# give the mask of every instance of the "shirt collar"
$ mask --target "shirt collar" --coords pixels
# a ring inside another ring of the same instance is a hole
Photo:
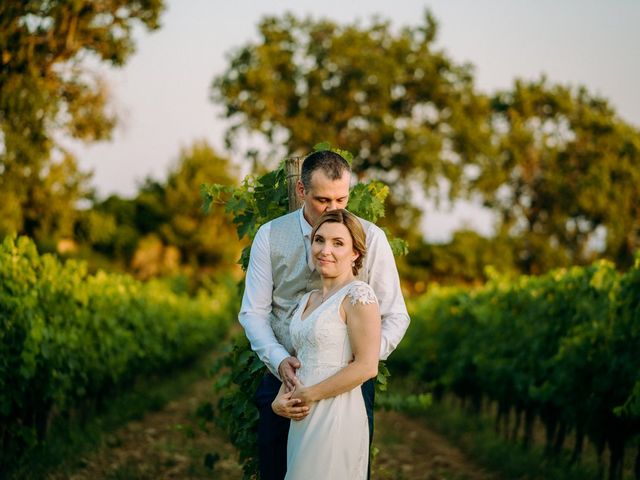
[[[304,216],[304,205],[303,207],[299,209],[299,215],[301,230],[305,238],[309,238],[312,231],[312,227],[308,222]]]

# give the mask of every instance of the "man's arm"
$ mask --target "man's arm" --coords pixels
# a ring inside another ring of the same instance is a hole
[[[382,321],[381,336],[380,359],[385,361],[401,341],[409,325],[410,321],[402,293],[397,268],[390,245],[383,231],[378,226],[372,225],[367,233],[367,253],[365,258],[368,275],[367,283],[372,287],[378,299]]]
[[[269,319],[272,309],[273,284],[269,242],[270,224],[265,224],[258,231],[251,246],[250,258],[245,281],[245,286],[239,318],[240,322],[251,345],[252,350],[256,352],[259,358],[276,377],[281,378],[277,368],[290,354],[278,341],[271,327]]]

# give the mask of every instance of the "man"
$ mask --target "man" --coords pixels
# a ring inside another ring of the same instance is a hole
[[[265,224],[258,230],[252,245],[242,304],[239,318],[253,349],[271,372],[264,377],[255,396],[260,415],[258,436],[260,480],[282,480],[286,472],[286,449],[289,420],[273,413],[271,405],[283,381],[288,390],[293,389],[296,369],[300,367],[299,361],[291,355],[292,350],[289,329],[290,320],[301,297],[308,291],[320,287],[321,282],[312,262],[310,236],[313,224],[326,211],[347,207],[351,174],[349,164],[339,155],[331,151],[313,152],[304,160],[297,191],[303,202],[302,208]],[[400,288],[398,273],[389,244],[383,231],[372,223],[361,219],[366,235],[367,252],[364,265],[358,277],[370,284],[378,298],[382,320],[381,359],[386,359],[399,343],[409,324],[409,318]],[[373,432],[374,381],[370,380],[361,386],[369,420],[371,439]],[[290,419],[298,420],[307,415],[309,407],[305,405],[295,405],[286,413]]]

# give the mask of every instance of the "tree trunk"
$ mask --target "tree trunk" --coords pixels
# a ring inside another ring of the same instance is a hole
[[[509,428],[511,421],[511,413],[512,409],[509,405],[506,409],[502,428],[503,432],[502,434],[506,441],[510,440],[509,439]]]
[[[556,433],[555,441],[553,449],[553,454],[557,456],[561,455],[563,449],[566,436],[567,428],[565,422],[560,422],[559,426]]]
[[[301,157],[290,157],[285,160],[285,165],[288,191],[289,209],[290,212],[297,210],[302,206],[302,201],[297,194],[296,189],[297,182],[300,177],[301,163]]]
[[[516,409],[514,426],[513,427],[511,434],[511,439],[512,443],[517,441],[518,432],[519,432],[522,421],[522,415],[523,411],[521,407],[517,407]]]
[[[505,403],[501,400],[499,400],[498,403],[494,428],[495,433],[499,435],[501,432],[501,424],[504,417],[507,413],[507,411]]]
[[[556,435],[557,428],[558,424],[557,417],[555,412],[548,411],[546,415],[544,416],[543,421],[545,425],[546,437],[546,441],[545,448],[544,452],[545,456],[551,456],[553,452],[553,442]]]
[[[610,459],[609,466],[609,480],[622,480],[622,476],[624,455],[624,439],[620,436],[613,436],[609,438]]]
[[[582,424],[578,424],[576,428],[576,438],[574,447],[572,455],[570,462],[571,465],[578,464],[580,463],[581,459],[582,452],[584,444],[584,428]]]
[[[523,447],[528,450],[531,446],[533,441],[533,429],[535,418],[534,412],[532,408],[528,407],[525,411],[525,423],[523,441]]]
[[[603,458],[604,454],[605,446],[605,441],[603,437],[595,439],[594,443],[596,451],[597,460],[598,468],[598,478],[600,479],[604,478],[604,471],[605,467]]]

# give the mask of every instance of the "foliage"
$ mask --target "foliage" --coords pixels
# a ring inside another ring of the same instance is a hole
[[[8,0],[0,3],[0,174],[0,189],[3,193],[3,201],[0,205],[0,236],[14,232],[47,238],[69,236],[77,200],[86,197],[86,175],[79,172],[75,160],[58,141],[63,135],[88,142],[109,138],[117,119],[108,106],[109,97],[106,85],[90,66],[92,62],[105,62],[114,66],[122,66],[134,50],[133,27],[140,24],[150,30],[158,28],[158,19],[163,7],[163,0],[109,0],[98,2],[83,0],[72,2],[56,0],[44,2]]]
[[[533,423],[538,418],[546,428],[546,452],[550,455],[560,453],[569,430],[575,431],[574,462],[579,459],[586,437],[591,441],[600,456],[607,445],[610,452],[610,479],[617,478],[624,445],[640,432],[640,417],[636,406],[640,359],[638,320],[640,309],[640,263],[623,275],[616,272],[611,262],[599,261],[589,266],[553,271],[543,276],[512,279],[496,276],[483,288],[471,292],[458,288],[435,289],[414,302],[410,309],[413,321],[401,345],[389,361],[393,369],[409,371],[432,390],[437,400],[446,392],[454,393],[476,412],[487,398],[498,405],[496,425],[506,422],[510,411],[515,411],[517,418],[524,419],[522,431],[520,422],[505,434],[512,440],[519,439],[526,447],[533,444]]]
[[[443,244],[432,244],[424,241],[412,242],[413,247],[406,258],[402,258],[402,277],[405,285],[412,285],[416,293],[423,293],[429,285],[436,283],[440,284],[467,285],[481,285],[490,279],[489,270],[498,272],[503,275],[518,275],[518,268],[513,254],[514,248],[513,241],[505,237],[493,238],[486,238],[471,230],[459,230],[453,234],[450,242]]]
[[[296,156],[319,136],[357,153],[352,163],[361,180],[382,179],[393,189],[393,200],[387,203],[387,227],[403,238],[421,237],[418,226],[422,210],[414,206],[416,188],[421,188],[427,197],[437,202],[446,195],[451,201],[469,197],[492,209],[500,220],[494,232],[498,243],[509,248],[507,256],[522,274],[540,274],[556,267],[587,264],[598,258],[608,258],[624,269],[633,264],[633,253],[640,245],[640,160],[640,131],[619,118],[607,101],[583,89],[552,85],[544,79],[532,82],[516,81],[513,88],[488,96],[475,89],[471,66],[457,64],[434,45],[439,28],[429,12],[418,25],[393,29],[389,21],[374,19],[370,22],[341,25],[325,19],[299,18],[291,14],[265,17],[259,25],[259,38],[232,51],[227,70],[212,81],[212,99],[222,105],[231,124],[226,137],[230,146],[255,135],[275,152]],[[434,253],[450,255],[439,248]]]
[[[214,209],[208,217],[200,209],[201,201],[194,192],[204,181],[213,181],[220,184],[231,185],[236,184],[235,172],[228,159],[217,155],[210,146],[203,142],[197,142],[187,149],[182,150],[176,163],[169,171],[165,182],[148,189],[143,188],[138,196],[138,206],[145,205],[156,210],[158,221],[155,225],[150,225],[148,233],[152,233],[158,237],[164,245],[173,246],[179,250],[181,266],[192,271],[206,267],[210,269],[229,268],[238,254],[239,244],[227,241],[235,232],[222,208]],[[139,211],[139,222],[148,217],[143,211]]]
[[[395,195],[405,206],[409,201],[411,183],[428,189],[438,189],[444,177],[452,183],[451,194],[455,195],[466,164],[489,147],[489,100],[475,91],[470,66],[457,64],[443,52],[436,48],[437,23],[428,11],[418,25],[395,30],[388,21],[373,19],[367,27],[360,24],[339,25],[329,20],[300,19],[291,14],[265,17],[259,25],[259,40],[245,44],[232,52],[227,70],[213,81],[211,98],[224,107],[226,116],[232,123],[226,134],[227,144],[234,145],[241,134],[257,135],[276,151],[284,145],[287,155],[297,155],[308,150],[318,136],[357,154],[353,159],[354,170],[362,176],[361,180],[380,178],[393,186]]]
[[[236,234],[230,220],[224,213],[224,207],[218,204],[208,216],[200,210],[200,198],[192,192],[207,179],[229,187],[237,183],[234,170],[228,159],[218,155],[206,142],[197,142],[182,150],[175,163],[169,169],[165,179],[155,180],[149,178],[141,185],[135,198],[127,199],[115,195],[95,203],[92,208],[81,212],[75,226],[76,240],[109,258],[112,263],[119,264],[140,279],[170,275],[186,276],[191,284],[190,289],[194,291],[211,272],[231,269],[241,249],[240,243],[227,241]]]
[[[33,242],[25,237],[7,237],[0,246],[0,356],[3,360],[0,369],[0,468],[3,472],[25,451],[44,440],[51,416],[82,411],[109,401],[115,393],[135,381],[137,377],[188,361],[223,339],[232,321],[230,313],[235,311],[237,299],[231,284],[220,284],[211,292],[202,292],[194,298],[175,294],[159,282],[141,283],[127,276],[100,272],[88,276],[86,264],[69,260],[64,265],[51,255],[39,255]]]
[[[382,408],[386,410],[403,411],[416,413],[417,412],[422,412],[432,404],[432,395],[428,393],[416,394],[394,393],[396,394],[388,394],[378,395],[376,399],[376,408]]]
[[[492,136],[497,148],[496,155],[479,158],[478,175],[470,184],[472,191],[479,194],[485,204],[501,216],[501,234],[517,239],[515,253],[524,273],[542,273],[554,267],[588,263],[601,254],[625,268],[633,265],[633,252],[640,247],[640,131],[620,119],[607,101],[590,94],[585,88],[574,89],[550,84],[544,79],[532,82],[516,81],[513,89],[496,93],[492,98]]]
[[[246,337],[244,335],[236,337],[231,352],[220,359],[213,368],[214,373],[222,372],[215,384],[215,389],[223,394],[217,406],[216,422],[227,432],[231,441],[238,451],[244,474],[244,479],[248,480],[256,477],[258,470],[258,453],[256,436],[259,414],[254,402],[254,395],[262,378],[266,372],[266,368],[252,350]]]

